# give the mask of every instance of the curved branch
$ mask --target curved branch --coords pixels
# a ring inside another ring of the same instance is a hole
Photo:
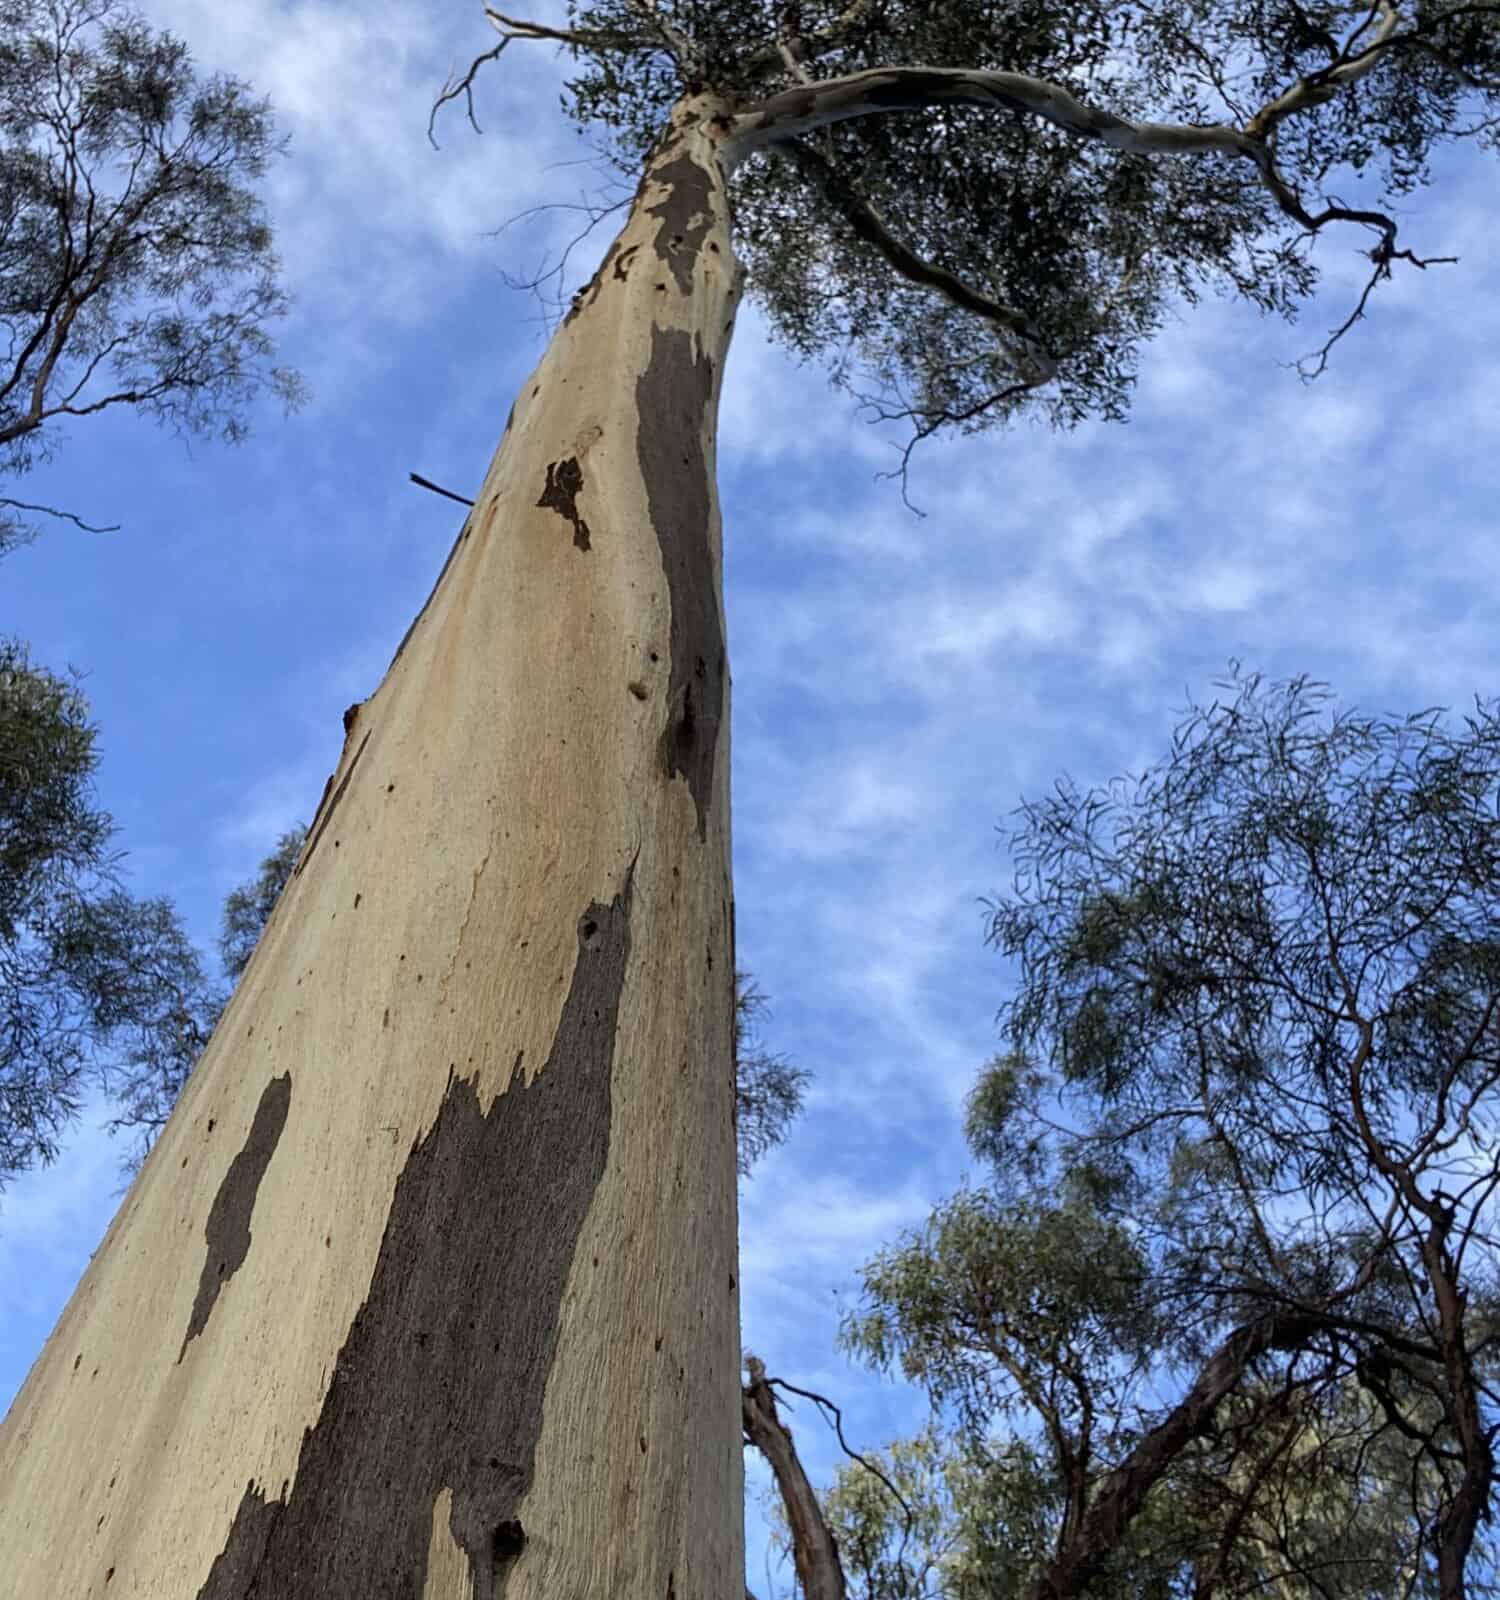
[[[1246,131],[1253,137],[1266,137],[1284,117],[1326,102],[1348,85],[1369,72],[1376,64],[1381,54],[1390,43],[1398,18],[1393,0],[1376,0],[1380,19],[1375,38],[1358,54],[1350,59],[1302,78],[1289,90],[1251,118]]]
[[[1025,314],[977,291],[945,269],[928,262],[890,232],[878,210],[855,190],[826,158],[801,141],[793,140],[779,146],[810,176],[859,237],[877,248],[896,272],[912,282],[938,291],[954,304],[992,322],[1021,341],[1026,348],[1022,359],[1032,371],[1022,382],[1025,387],[1035,387],[1053,379],[1058,365],[1047,353],[1042,339]]]
[[[1421,268],[1456,257],[1420,258],[1396,247],[1397,223],[1383,212],[1346,207],[1335,199],[1315,216],[1278,170],[1273,151],[1275,128],[1286,117],[1325,103],[1372,70],[1386,50],[1398,47],[1421,48],[1449,64],[1424,37],[1426,26],[1400,36],[1394,33],[1398,18],[1393,0],[1376,0],[1381,21],[1374,39],[1358,55],[1305,77],[1251,118],[1245,127],[1135,122],[1085,104],[1060,85],[1023,74],[976,69],[913,67],[880,68],[796,86],[741,111],[730,120],[723,152],[729,165],[760,149],[785,145],[818,128],[864,116],[960,103],[1033,115],[1122,152],[1142,155],[1212,153],[1238,155],[1254,162],[1263,183],[1281,210],[1313,235],[1331,222],[1353,222],[1379,232],[1382,240],[1368,253],[1376,268],[1356,310],[1318,352],[1322,364],[1304,378],[1318,376],[1334,343],[1361,317],[1370,291],[1399,258]]]
[[[1321,104],[1370,71],[1393,39],[1397,16],[1392,0],[1377,0],[1382,21],[1376,39],[1353,59],[1306,77],[1253,117],[1244,131],[1225,125],[1137,123],[1084,104],[1060,85],[1019,73],[957,68],[900,67],[873,69],[787,90],[741,112],[731,122],[728,143],[736,157],[838,121],[898,110],[918,110],[941,104],[964,103],[1031,114],[1123,152],[1146,155],[1212,152],[1240,155],[1255,162],[1264,182],[1284,212],[1313,232],[1331,220],[1361,220],[1383,229],[1393,250],[1396,225],[1381,214],[1332,207],[1314,218],[1276,168],[1270,142],[1276,125],[1287,116]]]
[[[579,48],[625,50],[645,50],[659,48],[653,40],[636,35],[602,30],[559,29],[525,19],[513,17],[486,6],[485,15],[490,24],[501,36],[499,43],[490,50],[475,57],[462,77],[450,76],[432,107],[428,125],[428,140],[437,148],[433,131],[436,115],[443,105],[463,94],[467,119],[477,134],[482,132],[473,113],[472,90],[475,77],[483,63],[497,59],[513,40],[549,40]]]
[[[86,523],[75,514],[45,505],[27,503],[8,497],[0,497],[0,507],[8,507],[23,511],[37,513],[71,521],[84,531],[95,533],[101,533],[119,531],[121,525],[111,525],[97,526]]]

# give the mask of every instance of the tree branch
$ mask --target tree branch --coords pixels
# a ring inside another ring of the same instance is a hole
[[[1030,1600],[1071,1600],[1082,1593],[1121,1541],[1149,1493],[1184,1448],[1212,1425],[1214,1412],[1220,1401],[1237,1387],[1254,1359],[1272,1350],[1299,1350],[1324,1328],[1324,1319],[1317,1314],[1276,1312],[1234,1329],[1204,1365],[1188,1392],[1162,1422],[1142,1437],[1121,1463],[1104,1478],[1076,1535],[1055,1560],[1049,1562],[1032,1586]]]
[[[6,497],[0,497],[0,506],[6,506],[25,511],[43,514],[72,521],[82,530],[93,533],[101,533],[119,531],[121,525],[111,525],[99,526],[87,524],[74,514],[48,506],[28,503]]]
[[[414,483],[435,493],[472,507],[475,502],[454,492],[443,488],[413,471],[409,473],[409,480]]]
[[[837,47],[873,7],[875,0],[852,0],[829,27],[809,35],[800,35],[763,46],[751,54],[742,65],[744,69],[753,79],[767,76],[785,64],[784,46],[789,47],[799,67]]]
[[[804,1600],[845,1600],[846,1588],[837,1548],[829,1532],[816,1496],[797,1457],[790,1432],[778,1418],[774,1394],[765,1376],[764,1364],[751,1354],[745,1359],[751,1382],[742,1389],[742,1417],[745,1434],[762,1452],[776,1476],[792,1534],[795,1568]]]
[[[1029,319],[1021,312],[981,293],[946,270],[927,261],[891,233],[877,209],[857,193],[831,162],[802,141],[792,140],[780,146],[818,186],[859,237],[874,246],[900,275],[915,283],[938,291],[954,304],[989,321],[1016,337],[1025,348],[1017,369],[1026,388],[1050,382],[1058,368]]]
[[[662,14],[657,0],[627,0],[631,7],[660,38],[676,61],[685,78],[691,81],[701,79],[704,66],[700,53],[691,40],[674,29]]]
[[[642,50],[659,48],[652,40],[643,36],[602,30],[559,29],[525,19],[513,17],[486,6],[485,15],[490,24],[501,36],[499,43],[490,50],[474,58],[461,78],[449,77],[433,106],[429,116],[428,137],[434,148],[438,147],[433,131],[436,116],[443,105],[463,94],[467,119],[477,134],[482,132],[473,113],[472,88],[477,72],[484,63],[497,59],[513,40],[550,40],[574,47],[601,50]]]

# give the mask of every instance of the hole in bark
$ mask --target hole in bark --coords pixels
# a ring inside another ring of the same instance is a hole
[[[586,917],[580,921],[579,928],[580,942],[587,948],[592,948],[596,945],[598,937],[598,924],[596,920],[590,917]]]
[[[499,1581],[524,1548],[526,1537],[521,1523],[517,1520],[506,1520],[497,1526],[492,1537],[492,1556],[493,1578]]]

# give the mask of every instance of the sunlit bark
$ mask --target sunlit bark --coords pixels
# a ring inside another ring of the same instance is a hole
[[[375,694],[347,715],[344,747],[297,867],[220,1027],[0,1431],[1,1594],[288,1600],[723,1596],[744,1593],[733,1098],[728,692],[713,438],[719,387],[739,292],[710,99],[685,101],[649,165],[625,227],[519,396],[497,454],[440,579]]]

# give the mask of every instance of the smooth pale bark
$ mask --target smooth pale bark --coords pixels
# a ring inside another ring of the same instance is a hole
[[[685,101],[649,165],[626,226],[518,398],[505,437],[441,577],[376,693],[346,716],[347,739],[298,865],[220,1027],[0,1431],[0,1595],[219,1600],[580,1600],[740,1598],[743,1556],[733,1100],[728,698],[714,458],[715,409],[742,276],[731,249],[714,102]]]

